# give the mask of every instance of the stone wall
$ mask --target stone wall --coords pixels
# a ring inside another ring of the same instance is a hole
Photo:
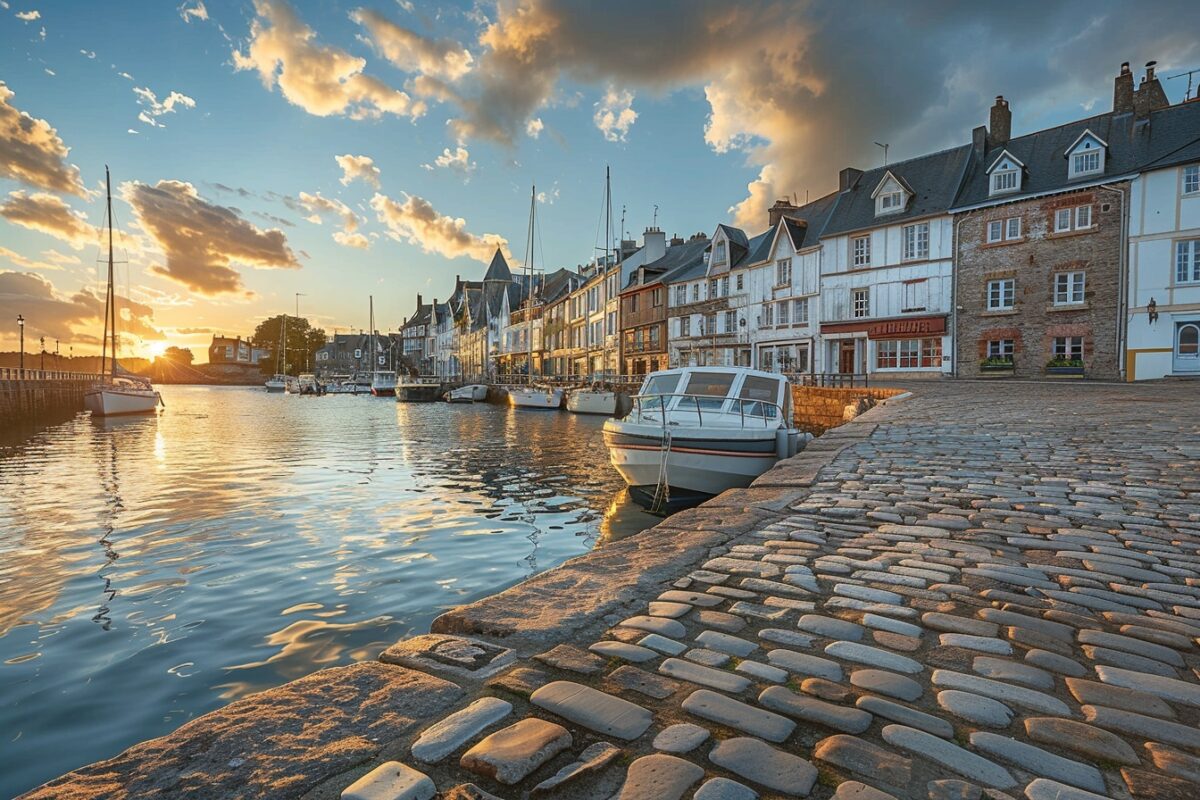
[[[35,420],[47,415],[58,416],[83,409],[83,396],[92,380],[41,381],[27,380],[0,380],[0,425],[14,425],[21,421]]]
[[[841,425],[846,421],[845,410],[848,405],[855,405],[860,400],[881,401],[900,394],[905,390],[893,388],[872,387],[850,388],[831,388],[800,386],[792,386],[793,419],[795,426],[803,431],[818,435],[829,429]]]
[[[1053,338],[1061,336],[1083,337],[1085,376],[1111,380],[1119,377],[1117,346],[1121,274],[1122,204],[1120,194],[1096,188],[982,209],[962,216],[957,235],[957,375],[978,378],[990,339],[1014,340],[1014,377],[1042,377],[1053,352]],[[1078,306],[1056,306],[1052,303],[1056,273],[1079,270],[1085,271],[1085,302]],[[1056,210],[1091,205],[1092,226],[1085,230],[1054,234],[1054,217]],[[991,311],[987,310],[987,281],[1006,278],[1015,279],[1015,300],[1013,310]],[[1021,238],[987,244],[988,223],[1013,217],[1021,217]],[[1129,183],[1114,184],[1127,193]]]

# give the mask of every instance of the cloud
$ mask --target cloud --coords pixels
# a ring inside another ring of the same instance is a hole
[[[7,200],[0,207],[0,215],[10,222],[57,238],[67,243],[74,249],[79,250],[98,241],[96,229],[89,225],[85,214],[75,211],[58,196],[43,192],[27,193],[21,189],[9,193]]]
[[[544,128],[544,122],[539,118],[532,118],[527,121],[525,128],[526,134],[532,138],[537,139]]]
[[[249,42],[244,52],[236,50],[232,53],[235,70],[255,70],[268,90],[278,86],[285,100],[316,116],[347,115],[353,119],[380,118],[384,113],[416,119],[426,112],[426,104],[364,72],[366,61],[343,50],[317,43],[315,32],[304,24],[285,0],[255,0],[256,17],[251,25]]]
[[[452,82],[460,79],[472,70],[474,59],[472,54],[459,43],[448,39],[435,40],[427,38],[391,21],[378,12],[361,8],[349,14],[351,19],[361,25],[367,32],[365,39],[381,55],[396,67],[407,72],[431,76]]]
[[[49,261],[41,261],[27,257],[8,248],[0,246],[0,258],[4,258],[14,265],[24,269],[39,271],[55,271],[63,269],[60,264]]]
[[[21,313],[26,321],[26,340],[42,336],[69,341],[98,341],[104,307],[104,298],[89,288],[85,288],[68,297],[61,295],[47,278],[31,273],[0,271],[0,318],[10,319]],[[150,306],[119,295],[117,299],[121,317],[118,327],[121,336],[131,335],[144,339],[162,339],[164,334],[153,325],[153,310]]]
[[[209,17],[206,7],[201,0],[192,5],[185,3],[179,7],[179,13],[184,22],[190,23],[193,19],[201,21],[207,21]]]
[[[343,175],[340,181],[342,185],[349,185],[354,179],[360,179],[378,189],[380,185],[381,170],[374,165],[373,159],[364,155],[357,156],[349,154],[335,156],[335,160],[342,170]]]
[[[627,90],[619,90],[611,86],[606,91],[601,101],[595,104],[596,109],[593,118],[594,123],[606,140],[613,142],[626,141],[627,134],[639,115],[632,108],[634,94]]]
[[[405,194],[402,203],[377,192],[370,201],[379,221],[388,228],[388,237],[421,247],[424,252],[439,254],[448,258],[466,256],[487,264],[498,246],[507,253],[507,240],[496,234],[477,235],[466,230],[466,220],[439,213],[428,201],[418,196]]]
[[[423,169],[430,170],[442,168],[458,172],[467,177],[474,172],[477,166],[475,162],[471,161],[469,151],[464,147],[458,145],[453,152],[448,148],[444,149],[441,155],[435,158],[432,164],[427,163],[422,165]]]
[[[157,118],[174,112],[177,106],[189,109],[195,108],[195,99],[176,91],[171,91],[165,99],[160,102],[153,91],[148,88],[134,87],[133,91],[137,98],[138,105],[144,106],[137,119],[153,127],[165,127],[162,123],[158,122]]]
[[[349,247],[366,250],[370,248],[372,240],[360,233],[352,233],[344,231],[338,231],[333,234],[333,239],[340,244]]]
[[[122,188],[123,196],[133,209],[139,225],[160,247],[166,258],[166,266],[155,265],[150,268],[151,272],[177,282],[198,293],[209,296],[245,292],[240,273],[231,265],[242,264],[260,268],[284,268],[299,269],[300,265],[283,232],[277,229],[262,230],[244,219],[232,209],[210,203],[201,198],[192,184],[173,180],[161,180],[154,186],[138,183],[125,184]]]
[[[35,118],[15,108],[10,102],[15,94],[0,80],[0,177],[10,178],[35,188],[86,196],[86,192],[77,167],[66,162],[69,151],[55,129],[45,120]]]
[[[26,22],[30,22],[35,21],[41,18],[40,12],[36,10],[29,11],[19,12],[15,14],[16,18]]]
[[[320,192],[312,194],[301,192],[299,196],[299,202],[302,208],[310,213],[309,221],[315,224],[321,224],[321,215],[328,214],[339,216],[342,221],[343,227],[348,233],[356,230],[360,221],[357,215],[346,204],[339,200],[322,196]]]

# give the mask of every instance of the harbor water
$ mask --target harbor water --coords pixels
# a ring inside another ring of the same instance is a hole
[[[0,796],[12,796],[75,767],[115,755],[127,746],[164,733],[215,707],[322,668],[370,659],[399,638],[426,631],[433,618],[450,607],[484,597],[610,540],[642,530],[656,521],[631,503],[602,443],[601,418],[485,405],[407,404],[361,396],[300,397],[247,388],[163,386],[165,410],[160,416],[99,421],[84,415],[26,436],[0,430],[0,754]]]

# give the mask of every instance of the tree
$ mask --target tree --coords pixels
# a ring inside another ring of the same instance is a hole
[[[175,346],[168,346],[165,350],[162,356],[165,359],[177,363],[189,366],[194,362],[194,355],[190,348],[183,348]]]
[[[287,374],[296,374],[314,366],[316,351],[326,344],[327,336],[324,330],[314,328],[306,318],[289,315],[278,315],[262,321],[256,328],[252,338],[253,345],[270,351],[271,356],[259,362],[259,367],[264,374],[273,374],[280,367]],[[286,344],[285,363],[277,366],[276,354],[279,350],[285,319],[286,321]]]

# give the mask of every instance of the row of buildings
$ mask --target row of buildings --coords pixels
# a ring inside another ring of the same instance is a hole
[[[920,376],[1071,375],[1130,380],[1200,374],[1200,101],[1170,104],[1151,63],[1137,86],[1127,63],[1115,78],[1112,110],[1035,133],[1013,138],[1009,103],[998,96],[987,121],[960,146],[867,171],[842,169],[835,192],[800,206],[782,199],[770,209],[765,229],[753,234],[725,224],[684,239],[653,228],[588,266],[536,276],[515,275],[498,251],[480,282],[457,279],[448,299],[418,304],[401,331],[402,349],[412,367],[424,374],[499,379],[507,373],[586,378],[634,375],[679,365],[741,365],[792,373]]]

